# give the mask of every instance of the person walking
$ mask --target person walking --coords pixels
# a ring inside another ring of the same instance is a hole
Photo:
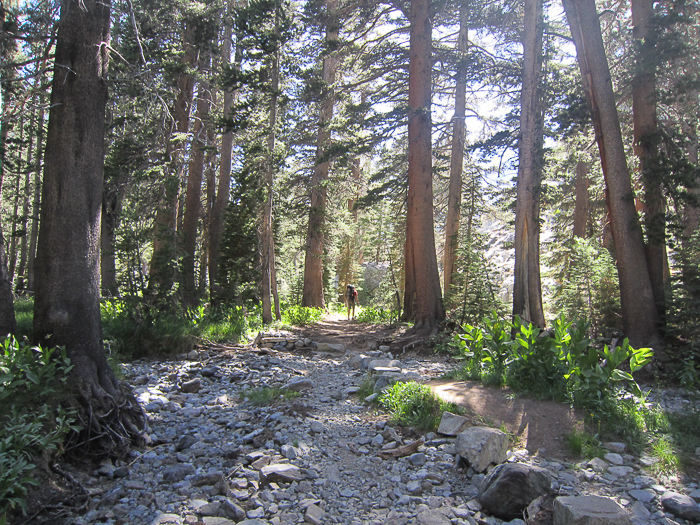
[[[348,311],[348,320],[350,320],[350,313],[352,309],[352,318],[355,319],[355,307],[356,303],[359,307],[358,293],[354,285],[348,284],[346,291],[346,303]]]

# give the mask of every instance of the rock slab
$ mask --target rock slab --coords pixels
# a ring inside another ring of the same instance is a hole
[[[623,508],[611,499],[598,496],[576,496],[556,497],[554,505],[554,525],[631,525],[630,519]]]
[[[511,520],[521,517],[524,511],[533,500],[548,493],[551,486],[551,474],[545,469],[526,465],[519,463],[500,464],[488,474],[480,488],[478,498],[483,507],[496,517],[506,520]]]
[[[467,428],[471,426],[471,422],[465,417],[445,411],[442,416],[437,432],[440,434],[448,436],[456,436],[458,435]]]
[[[482,427],[472,427],[460,433],[457,437],[456,446],[458,454],[468,462],[475,472],[484,472],[490,464],[499,464],[505,462],[507,458],[506,454],[508,445],[508,438],[505,433],[497,429]]]

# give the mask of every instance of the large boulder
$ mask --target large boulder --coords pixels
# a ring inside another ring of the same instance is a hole
[[[524,511],[533,500],[548,493],[551,486],[551,477],[548,470],[538,467],[530,466],[518,463],[499,464],[487,476],[479,489],[478,500],[485,509],[495,516],[504,520],[510,520],[522,517]]]
[[[631,521],[624,509],[611,499],[598,496],[588,496],[570,497],[557,497],[554,506],[554,525],[631,525]]]
[[[499,464],[506,461],[506,455],[508,444],[508,436],[500,430],[486,427],[471,427],[457,435],[456,446],[458,454],[468,462],[475,472],[484,472],[490,464]]]
[[[666,492],[660,498],[663,508],[677,517],[696,523],[700,523],[700,506],[689,496],[673,492]]]

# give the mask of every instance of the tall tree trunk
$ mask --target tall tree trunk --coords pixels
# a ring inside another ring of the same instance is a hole
[[[222,290],[218,281],[220,249],[221,241],[224,225],[225,212],[229,199],[232,162],[232,154],[234,135],[232,131],[228,130],[222,135],[222,140],[219,178],[215,201],[212,207],[209,235],[209,275],[210,297],[216,301]],[[229,0],[227,10],[227,16],[222,48],[223,61],[227,64],[231,64],[231,41],[233,29],[231,20],[234,14],[235,0]],[[227,90],[224,94],[223,104],[224,118],[229,119],[231,115],[231,108],[234,102],[235,93]],[[238,47],[236,53],[236,64],[240,67],[239,57],[243,58]]]
[[[87,448],[109,450],[125,447],[139,437],[145,422],[141,410],[133,396],[125,394],[108,364],[103,347],[100,314],[100,219],[105,146],[104,141],[110,19],[110,0],[65,0],[62,4],[58,31],[46,148],[46,158],[36,265],[37,278],[34,308],[34,339],[43,345],[64,346],[71,361],[73,384],[82,408],[81,432],[75,438]]]
[[[543,14],[541,0],[525,0],[523,42],[524,58],[521,104],[519,151],[519,164],[517,180],[517,197],[515,217],[515,261],[513,303],[513,314],[518,316],[542,328],[545,326],[541,287],[539,251],[540,218],[540,199],[543,155],[542,62]]]
[[[687,156],[688,162],[695,166],[698,166],[698,144],[697,125],[694,119],[684,119],[681,124],[683,133],[688,137],[687,150]],[[692,205],[686,205],[684,212],[683,246],[687,247],[691,238],[700,225],[700,207]],[[694,187],[691,192],[700,203],[700,189]],[[698,106],[698,92],[696,91],[688,98],[696,103],[696,109]]]
[[[184,170],[184,164],[180,158],[186,143],[184,137],[188,132],[193,101],[195,80],[190,71],[198,66],[198,51],[192,43],[194,39],[194,28],[186,27],[184,33],[184,41],[185,51],[182,62],[184,71],[178,77],[178,94],[173,111],[175,137],[170,139],[166,148],[166,159],[168,159],[168,173],[164,182],[154,226],[153,253],[150,264],[151,283],[159,293],[166,293],[171,289],[174,282],[176,269],[174,263],[176,257],[178,214],[180,202],[180,188]]]
[[[434,238],[431,136],[431,74],[432,70],[431,51],[431,25],[429,17],[429,0],[414,0],[411,4],[410,21],[409,103],[408,126],[408,196],[406,226],[404,319],[415,319],[415,329],[430,328],[445,317],[441,294]]]
[[[646,254],[648,269],[659,321],[662,328],[665,324],[665,287],[664,282],[666,255],[665,232],[665,221],[666,203],[662,188],[660,175],[654,165],[658,157],[655,82],[656,78],[653,64],[656,44],[656,39],[652,26],[653,11],[653,0],[632,0],[633,38],[637,46],[636,69],[632,84],[634,139],[634,151],[638,158],[644,187],[644,217],[647,235]]]
[[[14,282],[17,260],[17,241],[18,237],[17,227],[19,220],[19,212],[20,194],[23,165],[22,156],[19,152],[16,168],[16,173],[14,199],[10,242],[9,269],[10,280]],[[19,123],[20,133],[20,142],[23,142],[24,132],[24,122],[21,118]]]
[[[5,243],[2,230],[2,225],[0,222],[0,342],[9,334],[14,334],[17,328],[13,301],[14,299],[12,288],[12,282],[8,270]]]
[[[33,109],[30,124],[30,132],[29,143],[27,151],[23,199],[21,221],[21,230],[22,232],[20,246],[20,260],[17,273],[18,277],[16,283],[16,291],[21,291],[25,290],[27,283],[27,274],[28,228],[29,205],[31,194],[31,176],[33,169],[32,161],[33,157],[34,139],[34,129],[36,122],[36,113]]]
[[[322,79],[323,83],[322,100],[320,109],[315,167],[311,183],[311,200],[307,235],[302,306],[325,308],[325,301],[323,289],[324,246],[327,186],[330,164],[328,157],[331,144],[331,131],[330,127],[335,99],[334,87],[338,57],[334,51],[337,46],[338,36],[337,0],[326,0],[325,41],[326,54],[323,59]]]
[[[579,160],[576,167],[575,204],[573,219],[573,236],[580,238],[587,238],[587,226],[589,211],[589,194],[588,194],[590,183],[588,176],[588,163]]]
[[[274,152],[275,148],[277,111],[279,83],[279,64],[280,54],[279,45],[277,44],[272,56],[271,73],[271,96],[269,110],[269,131],[267,144],[268,154],[265,176],[263,183],[266,190],[261,227],[261,258],[262,280],[262,316],[264,324],[270,324],[273,319],[272,306],[274,300],[275,312],[275,318],[281,319],[279,312],[279,302],[277,297],[276,282],[273,222],[273,200],[274,176],[276,165]],[[275,33],[279,35],[279,4],[275,5]]]
[[[462,178],[465,140],[466,80],[468,36],[468,9],[467,0],[463,0],[460,9],[460,28],[457,45],[458,59],[456,78],[455,103],[455,111],[453,119],[453,132],[451,154],[450,177],[448,196],[447,215],[445,228],[444,269],[444,293],[446,298],[450,297],[452,292],[451,287],[457,259],[457,255],[462,194]]]
[[[183,255],[181,275],[184,303],[193,307],[197,301],[197,291],[195,275],[195,261],[197,242],[197,234],[200,215],[202,182],[204,173],[205,150],[207,145],[207,137],[209,113],[211,104],[211,93],[208,83],[202,82],[199,88],[197,103],[197,116],[193,128],[193,133],[187,185],[182,237]]]
[[[117,297],[119,293],[116,275],[115,238],[118,214],[121,198],[117,187],[103,190],[102,205],[101,238],[101,259],[100,263],[101,273],[101,288],[103,296],[112,297]]]
[[[634,347],[660,344],[657,313],[645,255],[643,234],[635,206],[632,186],[624,149],[612,84],[594,0],[564,0],[564,6],[575,45],[584,88],[592,111],[593,119],[610,206],[611,225],[618,265],[623,330]]]
[[[37,134],[37,139],[36,158],[34,170],[34,180],[31,231],[27,268],[27,291],[33,293],[35,288],[35,260],[39,226],[39,218],[41,199],[41,192],[42,184],[41,180],[42,164],[44,148],[43,142],[44,130],[44,116],[45,114],[43,104],[39,111]]]

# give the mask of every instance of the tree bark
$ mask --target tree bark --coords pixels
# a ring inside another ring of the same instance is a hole
[[[190,71],[198,65],[198,51],[192,43],[194,39],[194,28],[186,27],[184,33],[184,42],[185,50],[182,63],[185,69],[178,77],[178,94],[173,111],[175,136],[170,139],[166,148],[166,159],[168,159],[168,173],[164,182],[154,225],[153,255],[150,264],[150,284],[160,293],[168,293],[172,287],[175,277],[175,266],[180,196],[180,188],[183,175],[183,163],[180,158],[185,146],[185,135],[189,132],[190,117],[193,101],[195,80]]]
[[[590,184],[588,176],[588,164],[582,161],[578,161],[576,168],[575,205],[573,217],[573,237],[587,238],[587,226],[589,211],[589,196],[588,192]]]
[[[24,291],[27,284],[27,267],[28,237],[28,227],[29,205],[31,193],[31,179],[34,142],[33,132],[36,121],[36,113],[33,109],[30,124],[30,134],[29,143],[27,151],[24,186],[23,187],[21,225],[21,230],[20,253],[15,290],[18,292]]]
[[[13,301],[14,299],[12,288],[12,282],[9,275],[5,247],[5,242],[2,231],[2,226],[0,223],[0,342],[9,334],[14,334],[17,328]]]
[[[583,83],[592,114],[610,206],[611,226],[618,266],[623,330],[634,347],[657,345],[661,343],[658,330],[658,319],[645,256],[643,234],[636,210],[629,169],[627,164],[610,74],[603,44],[598,15],[594,0],[564,0],[564,6],[575,45]]]
[[[39,111],[37,134],[37,138],[36,161],[34,171],[34,179],[31,233],[29,248],[27,268],[27,291],[33,293],[35,288],[35,260],[39,226],[39,216],[40,210],[42,181],[41,176],[43,155],[44,117],[45,114],[43,104]]]
[[[116,275],[115,237],[120,199],[118,188],[104,189],[102,200],[101,241],[101,259],[100,263],[101,275],[101,286],[102,294],[107,297],[117,297],[119,293]]]
[[[133,440],[138,440],[145,423],[142,411],[133,396],[125,394],[108,364],[103,347],[100,314],[100,224],[105,145],[105,116],[111,5],[109,0],[65,0],[62,4],[57,40],[45,158],[45,167],[40,228],[36,261],[36,292],[34,308],[34,339],[45,346],[64,346],[74,368],[71,373],[80,408],[82,431],[75,436],[76,444],[102,451],[128,447]]]
[[[330,127],[335,99],[334,88],[337,64],[337,56],[334,51],[337,46],[338,36],[337,0],[326,0],[325,40],[326,54],[323,59],[323,68],[322,73],[323,87],[317,136],[316,162],[311,183],[312,190],[307,235],[302,306],[325,308],[325,301],[323,289],[323,278],[327,184],[330,166],[328,156],[331,144],[331,131]]]
[[[404,319],[415,319],[415,330],[434,327],[445,316],[441,293],[435,246],[433,210],[431,131],[431,90],[432,86],[431,37],[431,25],[429,17],[429,0],[414,0],[411,4],[410,21],[409,103],[408,126],[408,196],[406,226]]]
[[[200,215],[202,182],[204,173],[205,149],[207,145],[207,126],[211,102],[211,93],[208,83],[200,82],[197,104],[197,116],[193,128],[193,135],[187,183],[185,206],[183,221],[182,244],[183,249],[182,270],[181,275],[184,303],[189,306],[194,306],[197,301],[197,291],[195,275],[195,261],[197,242],[197,234]]]
[[[19,206],[20,200],[21,174],[23,167],[21,152],[17,159],[15,186],[14,201],[10,239],[9,270],[10,281],[14,281],[17,261],[17,225],[19,221]],[[24,122],[21,118],[19,123],[20,133],[20,141],[23,141],[24,133]]]
[[[524,60],[521,101],[519,153],[519,164],[517,180],[517,195],[515,225],[515,261],[513,303],[513,314],[544,329],[545,321],[542,300],[539,253],[540,215],[540,203],[543,151],[542,70],[542,59],[543,17],[541,0],[526,0],[524,10],[524,27],[523,38]]]
[[[451,153],[450,180],[448,194],[447,215],[445,228],[444,269],[444,294],[446,298],[450,297],[452,292],[451,287],[457,259],[457,252],[459,245],[459,234],[462,192],[462,178],[465,140],[466,80],[468,36],[468,9],[466,0],[463,0],[460,9],[460,27],[457,45],[458,59],[456,78],[455,101],[455,111],[453,119],[453,132]]]
[[[687,159],[690,164],[697,166],[698,162],[698,138],[696,124],[694,120],[684,118],[681,124],[683,133],[688,137],[687,150]],[[700,225],[700,208],[690,204],[685,205],[684,214],[683,247],[688,247],[689,241]],[[688,99],[695,102],[697,107],[698,101],[698,92],[694,91]],[[694,188],[689,191],[694,195],[696,199],[700,198],[700,188]]]
[[[269,114],[269,129],[267,146],[268,154],[264,183],[266,193],[261,224],[261,258],[262,280],[262,316],[264,324],[270,324],[273,319],[272,306],[274,301],[276,319],[281,319],[281,314],[279,310],[279,301],[277,296],[276,283],[273,223],[273,190],[274,186],[276,126],[279,83],[279,45],[277,45],[272,57],[271,72],[271,94]],[[279,5],[275,5],[275,33],[279,34]]]
[[[215,301],[222,291],[218,281],[220,248],[224,224],[225,212],[229,199],[231,176],[233,143],[234,135],[232,131],[228,130],[222,135],[222,140],[219,178],[215,201],[212,207],[209,235],[209,275],[210,297]],[[227,64],[231,64],[231,57],[232,47],[231,42],[233,31],[231,20],[234,13],[235,2],[230,0],[227,9],[227,20],[225,28],[222,49],[223,61]],[[225,91],[223,103],[224,120],[230,118],[235,94],[231,91]]]
[[[666,255],[665,232],[665,223],[666,201],[662,189],[660,176],[654,165],[658,156],[657,136],[656,97],[655,93],[656,81],[655,69],[652,63],[656,45],[656,39],[652,26],[653,11],[653,0],[633,0],[631,4],[633,23],[633,39],[637,45],[636,68],[632,83],[634,152],[638,156],[644,191],[644,216],[647,238],[645,251],[650,279],[658,316],[661,327],[665,325],[665,286],[664,282]]]

